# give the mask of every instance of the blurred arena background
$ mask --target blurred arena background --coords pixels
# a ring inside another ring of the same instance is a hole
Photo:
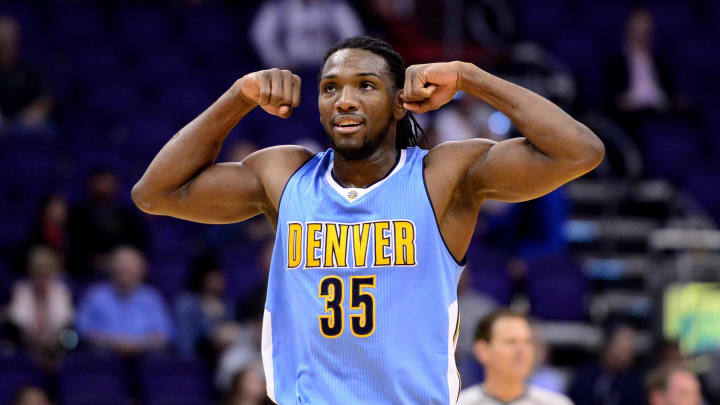
[[[92,1],[0,1],[0,317],[0,404],[9,404],[22,386],[26,397],[46,395],[58,404],[195,404],[261,404],[266,402],[259,356],[259,333],[273,231],[263,218],[220,227],[143,214],[131,203],[129,191],[162,145],[244,74],[268,67],[289,68],[303,78],[302,104],[287,121],[254,110],[227,138],[219,161],[238,161],[255,149],[283,143],[299,143],[317,151],[328,147],[318,118],[316,80],[321,56],[330,45],[346,36],[363,33],[387,39],[410,64],[462,59],[540,93],[592,128],[606,144],[606,161],[594,172],[538,200],[517,204],[485,203],[459,290],[462,325],[457,357],[465,388],[483,379],[482,367],[471,356],[475,322],[493,307],[512,305],[535,318],[541,355],[533,382],[570,395],[578,405],[636,405],[644,403],[643,378],[650,369],[682,358],[701,379],[707,404],[720,404],[720,140],[717,133],[720,126],[720,1],[464,0]],[[426,148],[447,140],[486,137],[499,140],[519,135],[506,117],[481,102],[459,95],[450,105],[419,117],[427,132]],[[607,378],[608,393],[584,400],[584,389],[600,378]],[[111,286],[132,292],[133,302],[116,303],[107,292]]]

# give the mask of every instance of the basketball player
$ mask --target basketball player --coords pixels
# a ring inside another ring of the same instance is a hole
[[[454,404],[461,386],[453,356],[458,325],[456,288],[480,205],[484,200],[521,201],[539,197],[597,167],[604,154],[603,144],[590,130],[539,95],[494,76],[469,63],[453,62],[405,67],[402,59],[387,43],[367,37],[351,37],[333,46],[327,53],[319,77],[318,109],[332,148],[316,155],[299,146],[277,146],[255,152],[241,162],[215,163],[216,157],[227,134],[248,112],[258,106],[277,117],[288,118],[300,99],[300,78],[287,70],[273,69],[250,73],[237,80],[221,97],[168,141],[132,190],[133,200],[143,212],[207,223],[233,223],[264,213],[276,231],[264,316],[262,351],[269,397],[279,404]],[[507,115],[525,136],[497,143],[481,138],[442,144],[428,151],[417,147],[413,115],[441,107],[459,90],[483,100]]]
[[[479,322],[476,332],[474,350],[476,359],[485,367],[485,381],[461,391],[457,405],[500,405],[504,404],[523,405],[572,405],[572,401],[563,395],[525,384],[532,371],[535,352],[531,326],[525,316],[508,309],[498,309],[489,314]]]

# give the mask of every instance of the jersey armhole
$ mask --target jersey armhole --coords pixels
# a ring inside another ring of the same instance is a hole
[[[454,256],[450,250],[446,242],[439,225],[435,209],[430,196],[427,186],[425,174],[424,169],[424,160],[427,155],[426,153],[422,158],[420,163],[420,167],[426,198],[430,206],[433,215],[433,222],[435,223],[437,231],[444,245],[444,249],[447,254],[453,261],[457,266],[462,267],[466,266],[467,260],[467,250],[459,262]]]
[[[281,208],[282,206],[284,194],[287,187],[290,182],[297,173],[316,157],[317,157],[319,153],[317,153],[311,156],[296,169],[293,172],[288,178],[281,192],[280,199],[279,197],[277,210],[278,212],[278,220],[279,222]]]

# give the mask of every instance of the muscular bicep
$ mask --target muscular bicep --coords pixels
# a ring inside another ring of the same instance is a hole
[[[172,192],[150,195],[143,195],[142,178],[133,191],[133,198],[140,209],[147,213],[174,217],[203,223],[222,224],[238,222],[262,213],[274,222],[283,188],[291,175],[314,154],[301,146],[281,145],[260,150],[251,154],[241,162],[230,162],[211,164]]]
[[[258,177],[247,164],[239,162],[226,162],[212,165],[208,167],[171,194],[162,210],[162,214],[202,223],[222,224],[238,222],[252,217],[261,213],[267,204],[267,198],[263,186]]]
[[[510,139],[491,145],[470,167],[468,171],[469,183],[476,193],[484,198],[510,202],[516,202],[525,201],[545,195],[562,185],[584,174],[583,166],[567,160],[554,158],[540,152],[524,137]]]

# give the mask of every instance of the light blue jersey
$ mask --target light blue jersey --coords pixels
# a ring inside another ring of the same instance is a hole
[[[364,189],[342,187],[332,178],[333,150],[319,153],[307,162],[289,179],[281,198],[263,322],[262,353],[269,397],[279,404],[343,405],[348,404],[455,404],[460,387],[460,378],[453,358],[459,323],[456,293],[462,266],[454,260],[441,237],[423,178],[423,158],[428,151],[412,147],[400,151],[396,165],[385,178]]]

